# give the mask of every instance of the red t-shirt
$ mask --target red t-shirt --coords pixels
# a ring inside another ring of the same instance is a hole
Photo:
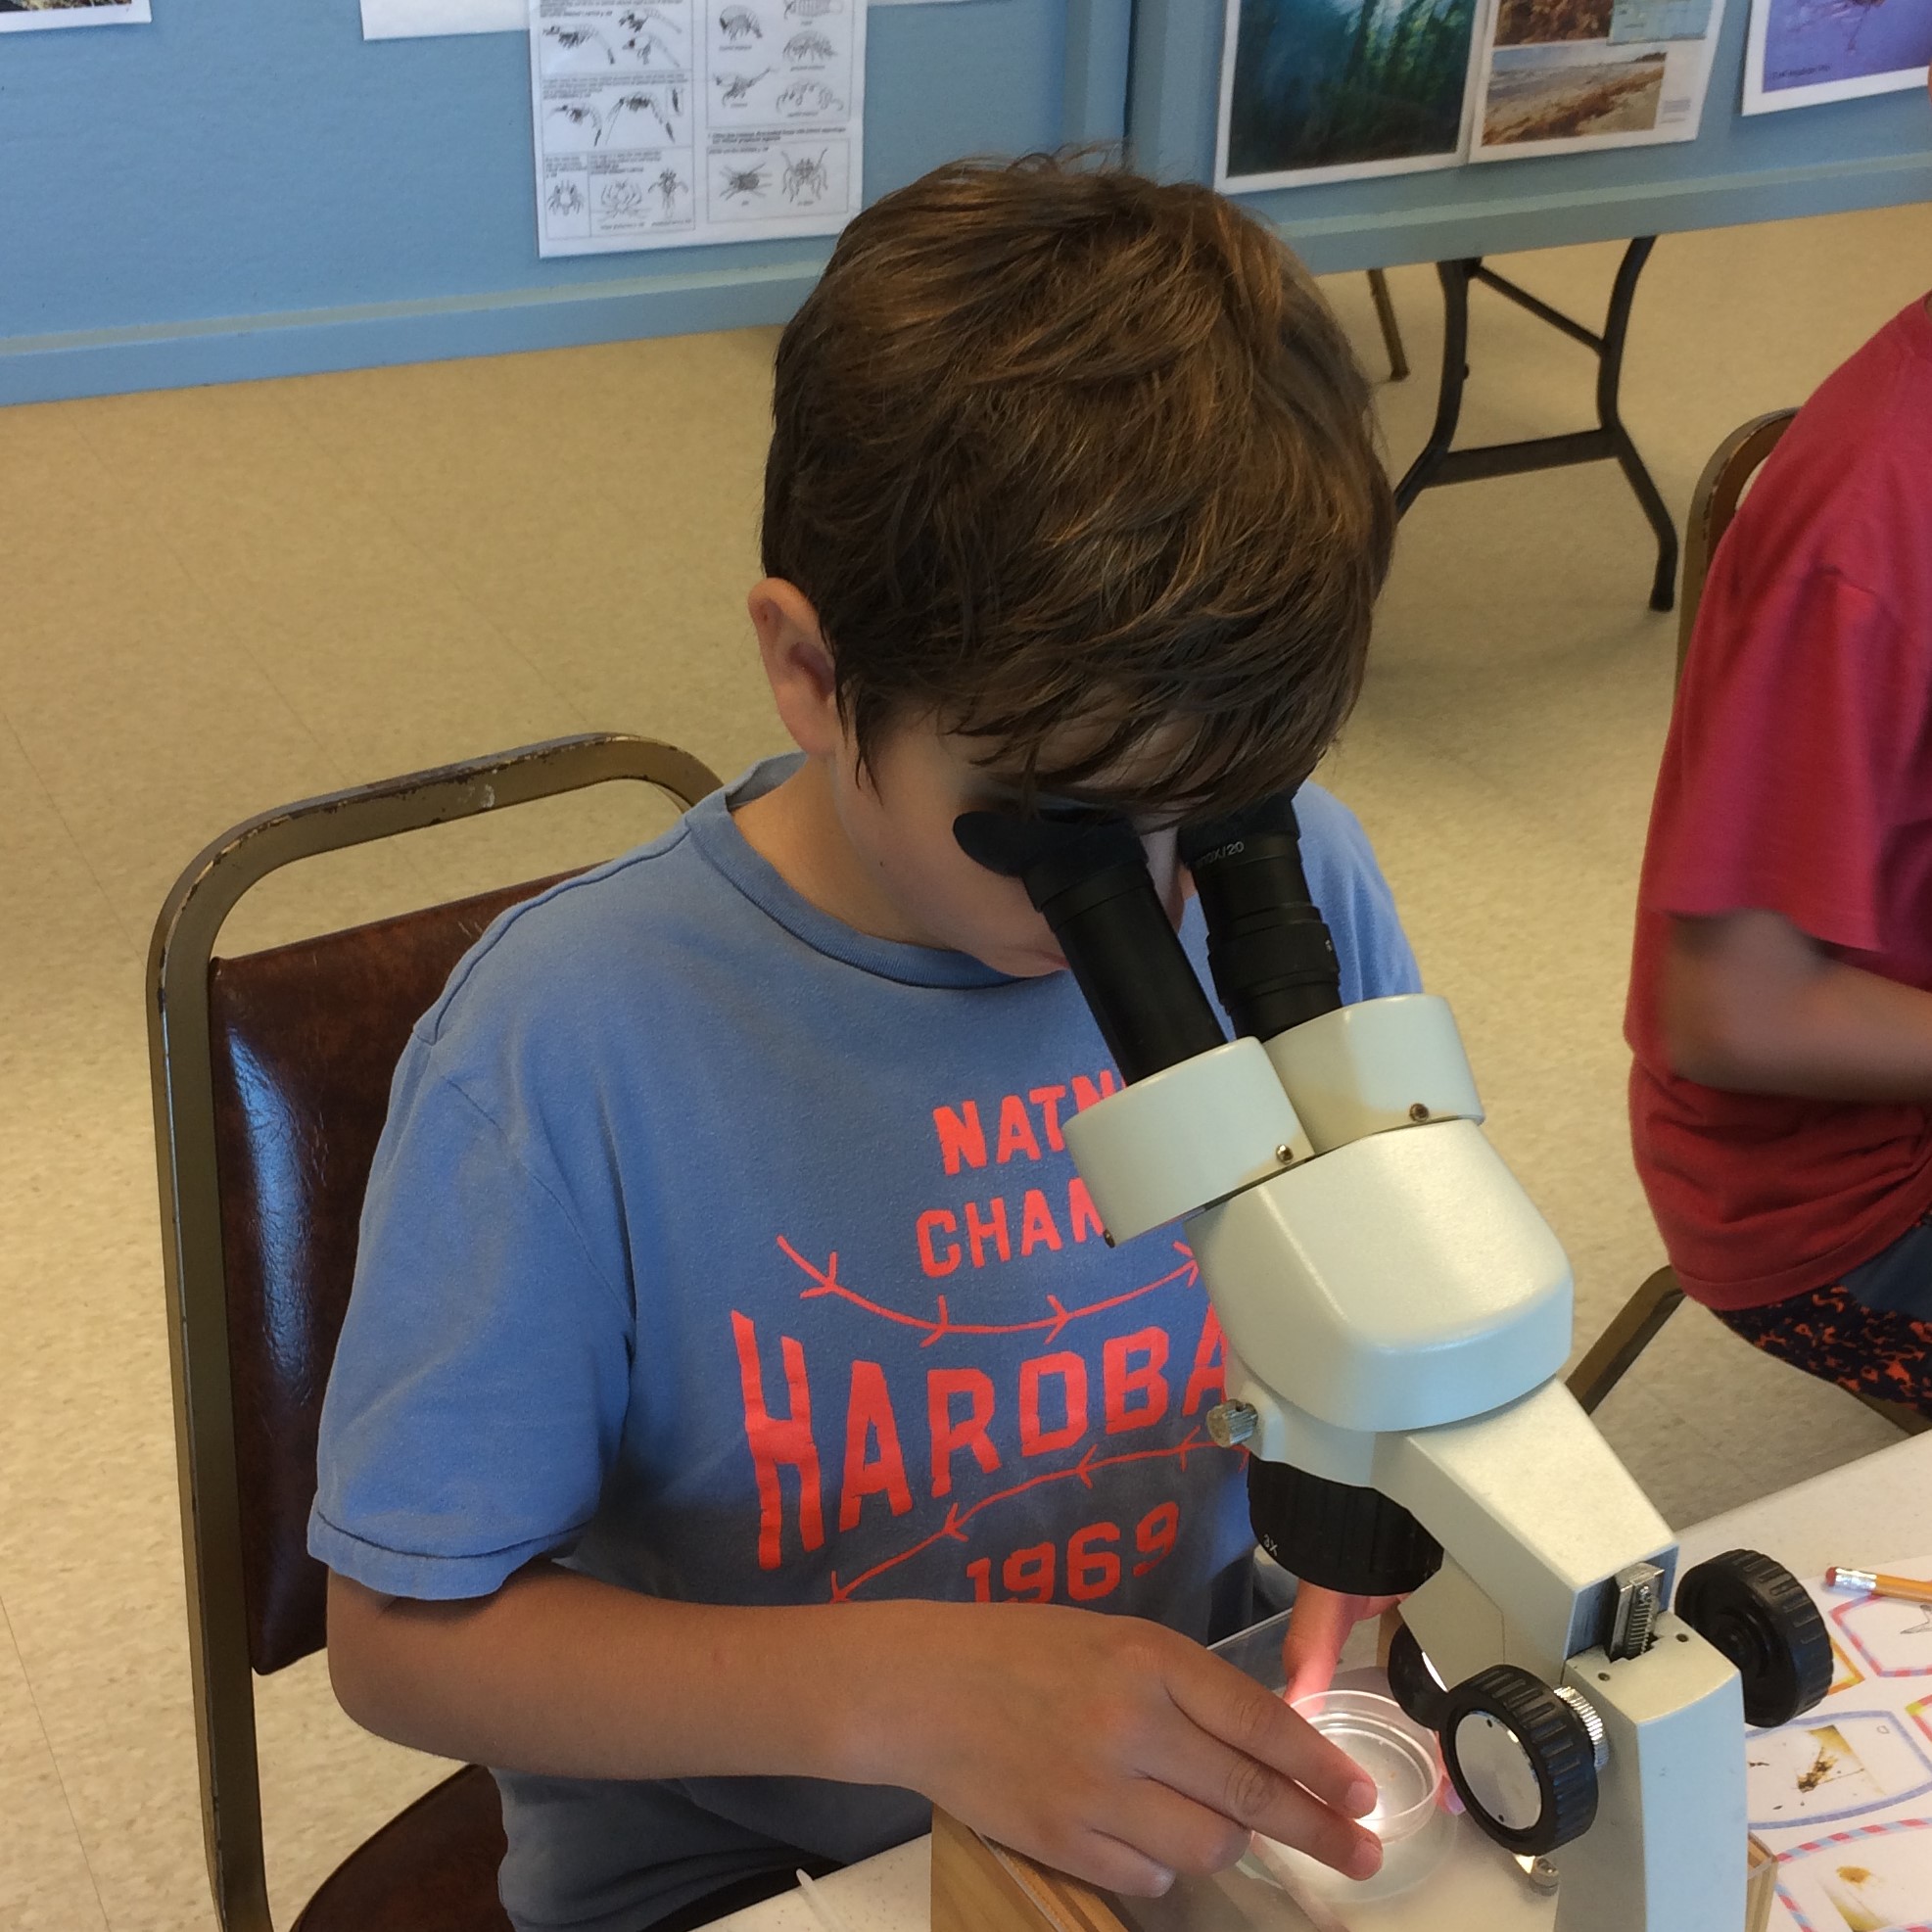
[[[1658,1006],[1668,917],[1773,910],[1848,963],[1914,987],[1932,988],[1932,315],[1914,302],[1824,383],[1781,440],[1716,553],[1665,750],[1640,885],[1626,1037],[1635,1055],[1629,1099],[1635,1159],[1673,1264],[1688,1295],[1719,1308],[1754,1307],[1831,1283],[1889,1245],[1932,1205],[1932,1106],[1833,1102],[1721,1092],[1673,1075],[1664,1049]]]

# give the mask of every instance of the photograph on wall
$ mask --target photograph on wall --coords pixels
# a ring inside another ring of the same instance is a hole
[[[1221,77],[1215,178],[1217,187],[1235,192],[1365,177],[1455,165],[1466,152],[1478,10],[1475,0],[1228,0]]]
[[[1700,124],[1721,12],[1720,0],[1497,0],[1482,60],[1482,93],[1471,159],[1491,160],[1693,140]]]
[[[1932,0],[1753,0],[1745,64],[1743,113],[1752,115],[1925,86],[1932,58]]]
[[[143,24],[151,22],[150,0],[0,0],[0,32],[125,24]]]

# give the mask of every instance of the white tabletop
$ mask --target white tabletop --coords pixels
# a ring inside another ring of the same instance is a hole
[[[1733,1547],[1750,1547],[1769,1555],[1802,1577],[1816,1576],[1832,1563],[1870,1569],[1932,1550],[1932,1434],[1914,1437],[1682,1531],[1680,1568]],[[718,1921],[719,1932],[929,1932],[930,1841],[922,1837],[818,1882],[827,1911],[821,1913],[802,1893],[789,1893]],[[1451,1923],[1437,1913],[1438,1932],[1480,1932],[1475,1922]]]
[[[787,1893],[716,1921],[716,1932],[930,1932],[930,1837],[922,1836],[815,1882],[821,1909],[801,1890]]]
[[[1730,1548],[1749,1546],[1776,1559],[1801,1578],[1818,1577],[1830,1565],[1882,1569],[1895,1560],[1932,1552],[1932,1434],[1925,1434],[1840,1466],[1807,1482],[1686,1530],[1680,1535],[1683,1568]]]

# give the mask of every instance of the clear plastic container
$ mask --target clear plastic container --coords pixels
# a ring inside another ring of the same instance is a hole
[[[1255,1837],[1253,1858],[1277,1878],[1288,1872],[1297,1888],[1334,1899],[1390,1897],[1420,1883],[1442,1861],[1454,1835],[1453,1822],[1440,1804],[1444,1773],[1436,1737],[1406,1717],[1391,1697],[1348,1681],[1372,1673],[1349,1673],[1328,1691],[1296,1702],[1296,1709],[1368,1773],[1378,1788],[1378,1805],[1359,1821],[1382,1840],[1385,1861],[1375,1877],[1354,1881],[1275,1841]]]

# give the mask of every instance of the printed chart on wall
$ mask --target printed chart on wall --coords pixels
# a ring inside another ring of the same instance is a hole
[[[150,0],[0,0],[0,32],[147,23],[151,22]]]
[[[1932,55],[1932,0],[1753,0],[1746,56],[1743,112],[1748,115],[1857,98],[1926,85]]]
[[[1497,0],[1483,60],[1482,96],[1472,159],[1483,161],[1694,140],[1698,133],[1721,14],[1721,0]]]
[[[1832,1639],[1837,1672],[1824,1702],[1787,1726],[1747,1735],[1748,1808],[1751,1831],[1779,1859],[1772,1932],[1913,1932],[1932,1924],[1932,1607],[1880,1596],[1851,1595],[1811,1584]],[[1885,1566],[1914,1577],[1932,1577],[1932,1557]]]
[[[1215,180],[1223,190],[1256,190],[1456,165],[1467,152],[1477,0],[1227,0]]]
[[[540,253],[554,256],[834,233],[857,212],[861,190],[866,0],[529,0]]]

